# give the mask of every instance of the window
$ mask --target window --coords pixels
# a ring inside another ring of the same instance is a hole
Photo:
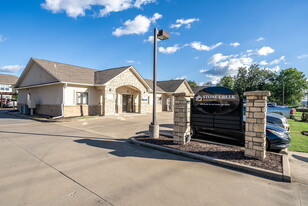
[[[78,92],[76,93],[77,101],[76,100],[77,104],[88,104],[88,93],[86,92],[82,93],[84,92]]]
[[[10,89],[10,85],[0,85],[0,90],[5,91],[9,91]]]

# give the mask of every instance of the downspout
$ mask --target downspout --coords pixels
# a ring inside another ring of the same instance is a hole
[[[64,108],[65,94],[65,88],[67,87],[67,83],[65,83],[63,87],[62,96],[63,100],[62,98],[61,109],[61,116],[52,117],[52,119],[56,119],[64,117]]]

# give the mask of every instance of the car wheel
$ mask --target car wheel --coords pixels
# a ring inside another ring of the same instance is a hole
[[[197,128],[191,127],[190,132],[190,136],[191,138],[195,138],[196,136],[196,132],[197,134],[196,129]]]

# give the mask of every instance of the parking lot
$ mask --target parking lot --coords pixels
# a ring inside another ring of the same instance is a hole
[[[46,123],[11,116],[0,110],[0,199],[1,205],[132,205],[277,205],[308,205],[308,183],[305,178],[295,178],[295,182],[291,183],[278,182],[186,158],[130,144],[128,138],[136,133],[147,130],[152,115],[138,115],[138,114],[75,120],[66,122]],[[172,113],[158,113],[158,120],[161,125],[161,130],[170,130],[172,126]],[[306,168],[307,163],[305,158],[298,158],[302,168]],[[298,172],[297,177],[305,176],[305,173]]]

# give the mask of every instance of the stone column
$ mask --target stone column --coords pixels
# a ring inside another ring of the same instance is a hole
[[[267,101],[267,96],[271,96],[269,91],[251,91],[249,92],[245,92],[243,96],[246,96],[246,117],[245,140],[245,156],[256,158],[263,160],[266,156],[266,123]]]
[[[176,93],[178,94],[174,94],[175,99],[174,104],[174,117],[173,138],[173,142],[177,144],[184,144],[190,141],[190,107],[191,97],[186,95],[185,93]]]
[[[170,99],[170,111],[174,111],[174,96],[171,96]]]

